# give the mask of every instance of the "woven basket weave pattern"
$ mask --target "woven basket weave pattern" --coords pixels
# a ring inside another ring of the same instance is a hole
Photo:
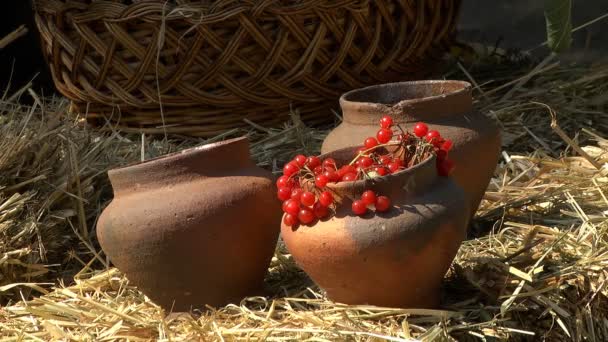
[[[108,112],[111,105],[120,108],[114,114],[114,121],[120,115],[121,126],[146,127],[148,132],[162,130],[158,126],[164,124],[165,130],[207,136],[242,125],[245,117],[262,125],[277,123],[285,119],[290,106],[303,109],[304,119],[322,121],[331,116],[321,110],[347,90],[371,84],[409,79],[426,72],[441,55],[453,36],[459,1],[445,0],[412,1],[408,0],[312,0],[294,1],[260,0],[238,1],[225,0],[207,1],[102,1],[36,0],[36,18],[56,87],[81,109],[86,108],[93,116]],[[160,116],[159,103],[164,107]]]

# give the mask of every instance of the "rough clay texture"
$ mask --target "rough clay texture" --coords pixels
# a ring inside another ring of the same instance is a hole
[[[275,248],[279,232],[278,224],[281,214],[280,204],[275,199],[274,181],[269,173],[255,166],[250,159],[247,139],[240,138],[181,152],[108,172],[116,195],[114,199],[104,211],[97,226],[97,233],[101,246],[112,262],[137,286],[156,303],[173,312],[201,309],[206,305],[217,306],[239,302],[245,296],[258,294]]]
[[[415,81],[378,85],[351,91],[341,97],[340,102],[343,113],[343,122],[327,136],[322,147],[322,154],[342,148],[362,145],[364,137],[375,136],[379,128],[379,119],[385,115],[390,115],[405,129],[412,131],[415,123],[421,121],[426,122],[431,130],[438,130],[444,137],[452,140],[454,144],[449,156],[457,163],[452,177],[465,191],[470,202],[471,217],[476,212],[498,162],[501,144],[501,136],[497,125],[484,115],[472,109],[471,87],[469,83],[460,81]]]
[[[469,210],[464,191],[450,179],[437,176],[434,156],[419,165],[408,170],[374,180],[334,184],[328,185],[343,202],[338,208],[335,216],[310,226],[289,227],[283,224],[281,230],[282,237],[297,263],[327,294],[334,301],[350,304],[402,307],[434,308],[439,304],[439,291],[442,280],[465,237]],[[354,216],[350,211],[352,200],[358,198],[365,189],[372,189],[382,195],[389,195],[394,206],[389,212],[381,214],[371,211],[363,217]],[[354,149],[350,148],[332,152],[324,156],[342,160],[346,154],[354,155]]]

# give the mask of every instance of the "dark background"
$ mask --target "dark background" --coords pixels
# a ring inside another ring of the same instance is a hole
[[[544,15],[544,0],[464,0],[459,24],[460,38],[466,41],[482,42],[492,46],[501,38],[500,48],[518,48],[524,50],[535,48],[546,40],[546,29]],[[608,17],[574,33],[572,49],[568,54],[584,60],[591,60],[608,56]],[[608,0],[573,0],[572,21],[574,28],[608,13]],[[533,51],[539,54],[546,53],[547,49],[538,49]]]
[[[0,37],[3,37],[16,29],[21,25],[26,25],[29,31],[27,35],[18,39],[0,51],[0,92],[4,92],[9,84],[12,91],[22,87],[38,74],[33,85],[35,89],[46,94],[53,91],[52,82],[41,53],[38,36],[31,7],[29,0],[4,0],[2,10],[0,10]]]

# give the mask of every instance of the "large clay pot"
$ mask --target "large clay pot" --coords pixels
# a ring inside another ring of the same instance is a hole
[[[409,169],[390,175],[369,180],[335,183],[327,185],[339,197],[344,197],[343,202],[337,207],[335,216],[325,221],[318,221],[309,227],[303,225],[292,227],[282,224],[281,233],[287,247],[297,263],[327,294],[334,301],[349,304],[406,307],[432,308],[438,305],[440,285],[465,236],[468,219],[468,203],[465,199],[464,191],[449,178],[437,176],[434,156]],[[390,197],[394,207],[385,214],[370,212],[362,217],[353,215],[351,209],[352,199],[357,199],[367,188]],[[347,148],[323,155],[344,162],[354,155],[354,148]]]
[[[471,84],[461,81],[443,81],[437,80],[394,83],[368,87],[351,91],[341,96],[340,103],[343,113],[343,122],[328,135],[322,146],[322,154],[345,147],[361,145],[365,137],[374,136],[379,129],[379,120],[383,115],[392,115],[395,121],[411,132],[415,123],[421,121],[427,123],[430,129],[438,130],[442,136],[452,140],[454,144],[449,157],[455,161],[456,168],[452,175],[454,179],[465,191],[470,202],[471,216],[476,212],[498,162],[501,143],[500,131],[494,122],[481,113],[472,109]]]
[[[270,173],[257,167],[250,159],[248,141],[244,137],[186,150],[126,167],[108,171],[114,192],[114,199],[101,215],[96,229],[100,244],[115,266],[125,273],[130,280],[155,302],[168,310],[185,311],[210,305],[215,307],[230,303],[239,303],[244,296],[258,294],[278,240],[279,231],[277,224],[281,215],[280,204],[276,202],[274,184]]]

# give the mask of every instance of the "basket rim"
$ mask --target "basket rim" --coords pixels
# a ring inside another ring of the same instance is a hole
[[[89,3],[85,0],[34,0],[34,10],[39,13],[44,13],[52,15],[58,15],[64,12],[73,11],[86,13],[85,18],[75,13],[74,18],[84,22],[98,20],[123,21],[146,17],[147,20],[161,21],[186,20],[198,24],[208,24],[226,21],[247,12],[251,12],[255,16],[269,15],[274,17],[279,16],[300,15],[304,13],[316,14],[318,12],[325,12],[346,9],[350,11],[363,11],[376,2],[367,0],[306,0],[300,3],[287,5],[282,3],[278,4],[274,1],[257,1],[251,0],[241,1],[236,4],[220,0],[215,0],[207,4],[191,0],[185,4],[177,4],[172,1],[145,0],[129,4],[106,0],[99,0]]]

